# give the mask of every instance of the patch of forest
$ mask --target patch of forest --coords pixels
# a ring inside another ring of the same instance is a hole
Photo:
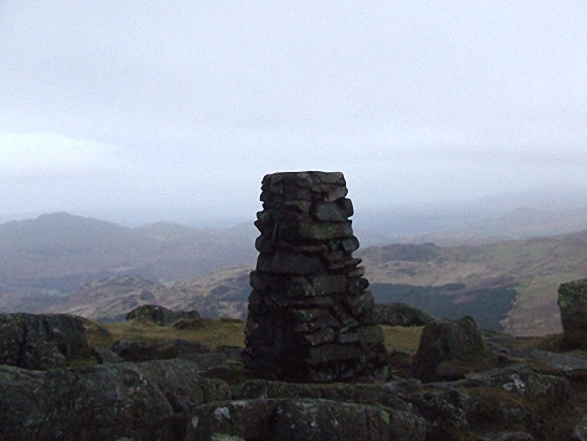
[[[473,317],[479,328],[500,331],[504,329],[500,323],[512,308],[517,293],[513,288],[497,287],[471,290],[467,290],[464,285],[455,283],[439,286],[416,286],[401,284],[370,284],[370,290],[373,294],[376,303],[385,305],[390,303],[403,302],[422,310],[431,315],[438,318],[457,319],[466,315]]]

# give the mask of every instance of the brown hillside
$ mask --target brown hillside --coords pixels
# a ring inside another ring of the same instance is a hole
[[[587,277],[587,231],[552,237],[502,242],[488,245],[451,247],[441,248],[426,244],[418,246],[393,245],[363,249],[361,253],[370,283],[398,283],[421,286],[438,286],[450,283],[462,283],[469,289],[506,286],[514,288],[517,292],[515,304],[503,324],[506,331],[518,335],[537,335],[560,332],[561,328],[558,310],[556,303],[558,285],[564,281]],[[401,256],[412,248],[412,256]]]

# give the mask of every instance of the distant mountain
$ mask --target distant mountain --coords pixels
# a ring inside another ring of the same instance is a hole
[[[587,188],[560,187],[540,188],[524,191],[495,194],[463,202],[452,202],[421,204],[417,206],[399,206],[377,209],[357,210],[355,217],[355,230],[363,245],[382,245],[386,243],[417,243],[432,242],[443,246],[493,243],[505,240],[518,239],[565,234],[587,229]]]
[[[38,312],[44,310],[70,312],[91,317],[114,317],[127,312],[138,304],[157,302],[172,309],[199,309],[204,315],[244,317],[249,289],[248,274],[253,268],[258,254],[254,247],[254,239],[258,234],[252,224],[229,229],[197,229],[165,221],[133,228],[64,213],[55,213],[28,220],[0,224],[0,311],[19,311]],[[499,299],[498,310],[489,321],[500,320],[506,331],[519,335],[533,335],[560,331],[560,321],[556,304],[556,289],[561,282],[587,277],[587,231],[549,237],[505,240],[506,236],[531,236],[539,233],[564,231],[571,226],[580,227],[584,222],[582,213],[563,215],[533,208],[502,213],[477,225],[476,230],[439,230],[413,240],[416,244],[397,243],[383,246],[365,247],[360,227],[354,231],[364,245],[356,254],[363,257],[368,279],[375,286],[381,301],[401,298],[431,306],[428,295],[435,290],[418,290],[402,287],[435,287],[462,283],[463,289],[444,291],[440,301],[461,305],[459,311],[485,311],[493,305],[480,297],[491,295]],[[133,289],[117,289],[116,277],[133,275],[153,285],[147,289],[132,281]],[[143,293],[143,288],[152,293],[152,297]],[[515,290],[515,298],[512,303],[511,290]]]
[[[0,293],[17,292],[33,295],[46,294],[58,295],[75,291],[84,283],[113,275],[135,274],[152,281],[177,280],[195,277],[221,267],[254,262],[257,254],[253,244],[256,234],[253,225],[222,230],[212,229],[196,229],[172,223],[158,223],[135,228],[124,227],[104,221],[61,213],[41,215],[36,219],[9,222],[0,225]]]
[[[559,312],[557,305],[557,288],[561,283],[576,279],[587,278],[587,230],[576,233],[551,237],[520,240],[473,246],[438,247],[432,244],[398,244],[363,249],[358,254],[363,257],[367,277],[372,284],[393,284],[440,287],[449,284],[462,284],[466,290],[478,292],[503,288],[504,302],[510,302],[506,289],[514,289],[516,293],[515,299],[502,324],[506,331],[518,335],[537,335],[560,332],[561,328]],[[476,301],[473,297],[457,289],[454,296],[442,297],[440,301],[459,303]],[[478,302],[477,310],[483,315],[482,302]]]
[[[564,282],[587,277],[587,231],[546,238],[536,238],[473,246],[440,247],[433,244],[396,244],[362,249],[355,254],[362,257],[371,289],[379,303],[402,301],[412,304],[440,317],[453,317],[467,314],[473,316],[481,326],[496,329],[500,328],[517,335],[542,335],[561,331],[560,319],[557,305],[557,287]],[[113,317],[127,312],[138,304],[155,303],[177,310],[196,309],[207,317],[228,316],[245,319],[249,292],[249,272],[255,267],[250,265],[220,269],[194,279],[178,282],[171,288],[154,284],[146,288],[142,282],[131,283],[129,287],[122,289],[110,279],[88,285],[59,305],[52,307],[50,311],[75,313],[95,318],[108,316]]]
[[[172,287],[167,287],[162,284],[152,282],[135,275],[118,275],[85,284],[75,293],[69,296],[62,302],[45,309],[45,312],[72,314],[105,321],[124,319],[127,313],[138,306],[146,304],[156,304],[174,310],[198,310],[202,316],[211,318],[230,317],[246,319],[249,292],[249,275],[251,267],[242,267],[227,268],[211,273],[194,280],[187,280],[179,283]]]

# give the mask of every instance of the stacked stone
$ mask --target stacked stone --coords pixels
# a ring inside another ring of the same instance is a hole
[[[381,329],[374,321],[373,310],[374,302],[364,275],[364,268],[359,266],[361,260],[351,255],[360,246],[348,219],[353,213],[352,203],[347,197],[346,183],[342,173],[308,172],[292,172],[268,175],[263,178],[261,199],[264,210],[258,213],[255,224],[261,233],[256,242],[259,255],[256,270],[251,273],[252,292],[249,299],[249,312],[246,330],[246,348],[243,354],[247,368],[265,377],[288,381],[311,382],[356,381],[370,379],[384,379],[387,375],[386,353]]]

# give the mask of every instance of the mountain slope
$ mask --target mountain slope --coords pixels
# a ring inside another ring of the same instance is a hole
[[[387,284],[391,283],[421,286],[438,286],[454,283],[461,283],[468,289],[503,288],[514,288],[517,293],[516,300],[503,325],[506,331],[519,335],[537,335],[561,331],[560,319],[556,302],[558,285],[566,281],[587,277],[587,231],[577,233],[551,237],[502,242],[488,245],[449,247],[441,248],[430,244],[418,245],[395,245],[367,248],[360,253],[364,259],[368,279],[373,283]]]
[[[152,280],[178,280],[197,276],[221,267],[255,261],[256,253],[253,245],[255,235],[253,227],[246,229],[216,230],[212,229],[200,230],[169,223],[161,223],[135,228],[122,227],[108,222],[61,213],[40,216],[32,220],[10,222],[0,225],[0,292],[20,292],[36,294],[53,290],[64,293],[76,290],[83,283],[116,274],[136,274]]]
[[[154,283],[134,275],[118,275],[85,284],[75,293],[69,296],[59,304],[47,308],[45,312],[72,314],[94,319],[107,320],[121,320],[130,311],[138,306],[146,304],[156,304],[176,311],[197,309],[202,316],[210,318],[227,317],[246,319],[248,297],[250,290],[248,282],[251,268],[247,266],[232,267],[208,274],[197,279],[183,281],[170,288],[158,283]]]

